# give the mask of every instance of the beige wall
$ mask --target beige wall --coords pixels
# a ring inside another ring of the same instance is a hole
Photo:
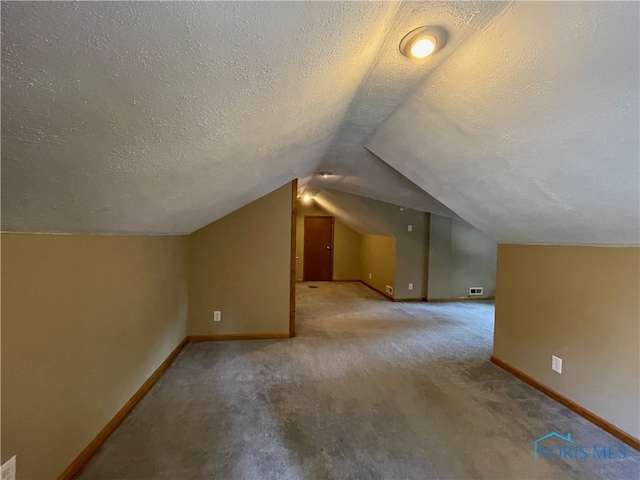
[[[445,299],[469,296],[469,287],[483,287],[483,296],[495,296],[497,245],[495,241],[467,223],[432,214],[430,220],[429,246],[428,286],[427,299]]]
[[[288,183],[277,190],[209,225],[189,236],[189,301],[188,334],[268,333],[287,333],[289,329],[291,248],[291,209],[292,186]],[[214,322],[213,318],[215,310],[221,311],[221,322]]]
[[[394,285],[394,298],[409,299],[422,298],[426,277],[426,256],[428,240],[428,214],[406,208],[402,209],[398,206],[356,195],[334,190],[325,190],[316,195],[316,200],[321,206],[343,221],[362,235],[374,235],[393,236],[396,240],[396,247]],[[408,290],[409,283],[413,283],[413,290]],[[412,225],[412,231],[408,232],[408,225]]]
[[[187,293],[186,274],[186,237],[84,236],[72,235],[2,234],[2,307],[2,372],[2,463],[17,453],[18,479],[56,478],[113,417],[182,340],[186,333]]]
[[[551,246],[498,245],[498,258],[494,355],[635,437],[640,436],[640,248],[622,248]],[[558,374],[551,370],[551,355],[563,358],[563,374]]]
[[[396,255],[396,239],[390,236],[364,235],[362,239],[361,259],[362,267],[361,280],[382,292],[386,291],[386,284],[395,289]]]
[[[426,268],[427,259],[428,231],[427,223],[429,215],[422,212],[406,209],[401,217],[396,220],[394,237],[396,238],[396,257],[394,299],[410,299],[423,298],[424,285],[427,281]],[[407,231],[408,224],[412,224],[412,232]],[[413,283],[413,289],[409,291],[409,283]]]
[[[334,221],[334,240],[333,263],[333,280],[357,280],[361,278],[361,248],[362,236],[357,232],[336,218]],[[306,204],[303,202],[298,202],[297,212],[296,271],[296,276],[297,280],[303,280],[304,250],[304,219],[305,215],[333,216],[331,214],[314,203]]]

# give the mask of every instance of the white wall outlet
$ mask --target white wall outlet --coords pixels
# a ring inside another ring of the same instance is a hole
[[[1,471],[0,469],[1,474],[0,476],[1,480],[16,480],[16,457],[15,455],[1,466]]]
[[[469,290],[469,295],[482,295],[483,293],[483,287],[470,287]]]
[[[214,322],[220,322],[221,320],[221,312],[219,311],[214,311]]]
[[[408,285],[408,289],[411,290],[413,290],[413,283],[409,283]]]
[[[386,292],[389,294],[393,295],[393,287],[389,285],[386,285]]]
[[[552,370],[555,371],[560,374],[562,373],[562,359],[554,355],[552,355]]]
[[[413,228],[411,224],[409,224],[407,230],[408,232],[412,232],[412,228]]]
[[[369,273],[369,279],[373,278],[372,277],[372,273]]]

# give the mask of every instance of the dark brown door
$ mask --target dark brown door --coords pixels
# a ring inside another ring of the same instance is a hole
[[[304,281],[332,281],[333,241],[334,218],[329,216],[305,216],[304,245],[304,270],[303,277]]]

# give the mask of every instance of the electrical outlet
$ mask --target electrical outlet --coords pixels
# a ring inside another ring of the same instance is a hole
[[[413,290],[413,283],[409,283],[408,285],[408,289],[411,290]]]
[[[560,374],[562,373],[562,359],[554,355],[552,355],[552,370],[555,371]]]
[[[413,228],[411,224],[409,224],[407,230],[408,232],[412,232],[412,228]]]
[[[387,284],[385,289],[387,293],[393,295],[393,287],[389,285],[388,286]]]
[[[221,320],[221,312],[219,311],[214,311],[214,322],[220,322]]]
[[[369,279],[373,278],[372,277],[372,275],[370,272],[369,274]]]
[[[16,480],[16,457],[15,455],[5,463],[5,464],[1,466],[0,475],[1,480]]]

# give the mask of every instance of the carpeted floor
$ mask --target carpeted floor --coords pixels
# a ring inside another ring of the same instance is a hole
[[[358,283],[316,283],[317,289],[298,283],[297,338],[287,340],[204,343],[189,344],[159,381],[97,453],[78,478],[88,479],[449,479],[634,479],[640,472],[640,454],[628,447],[626,459],[540,459],[535,463],[530,442],[550,432],[569,433],[579,445],[622,445],[619,441],[490,363],[494,306],[490,303],[392,303]]]

